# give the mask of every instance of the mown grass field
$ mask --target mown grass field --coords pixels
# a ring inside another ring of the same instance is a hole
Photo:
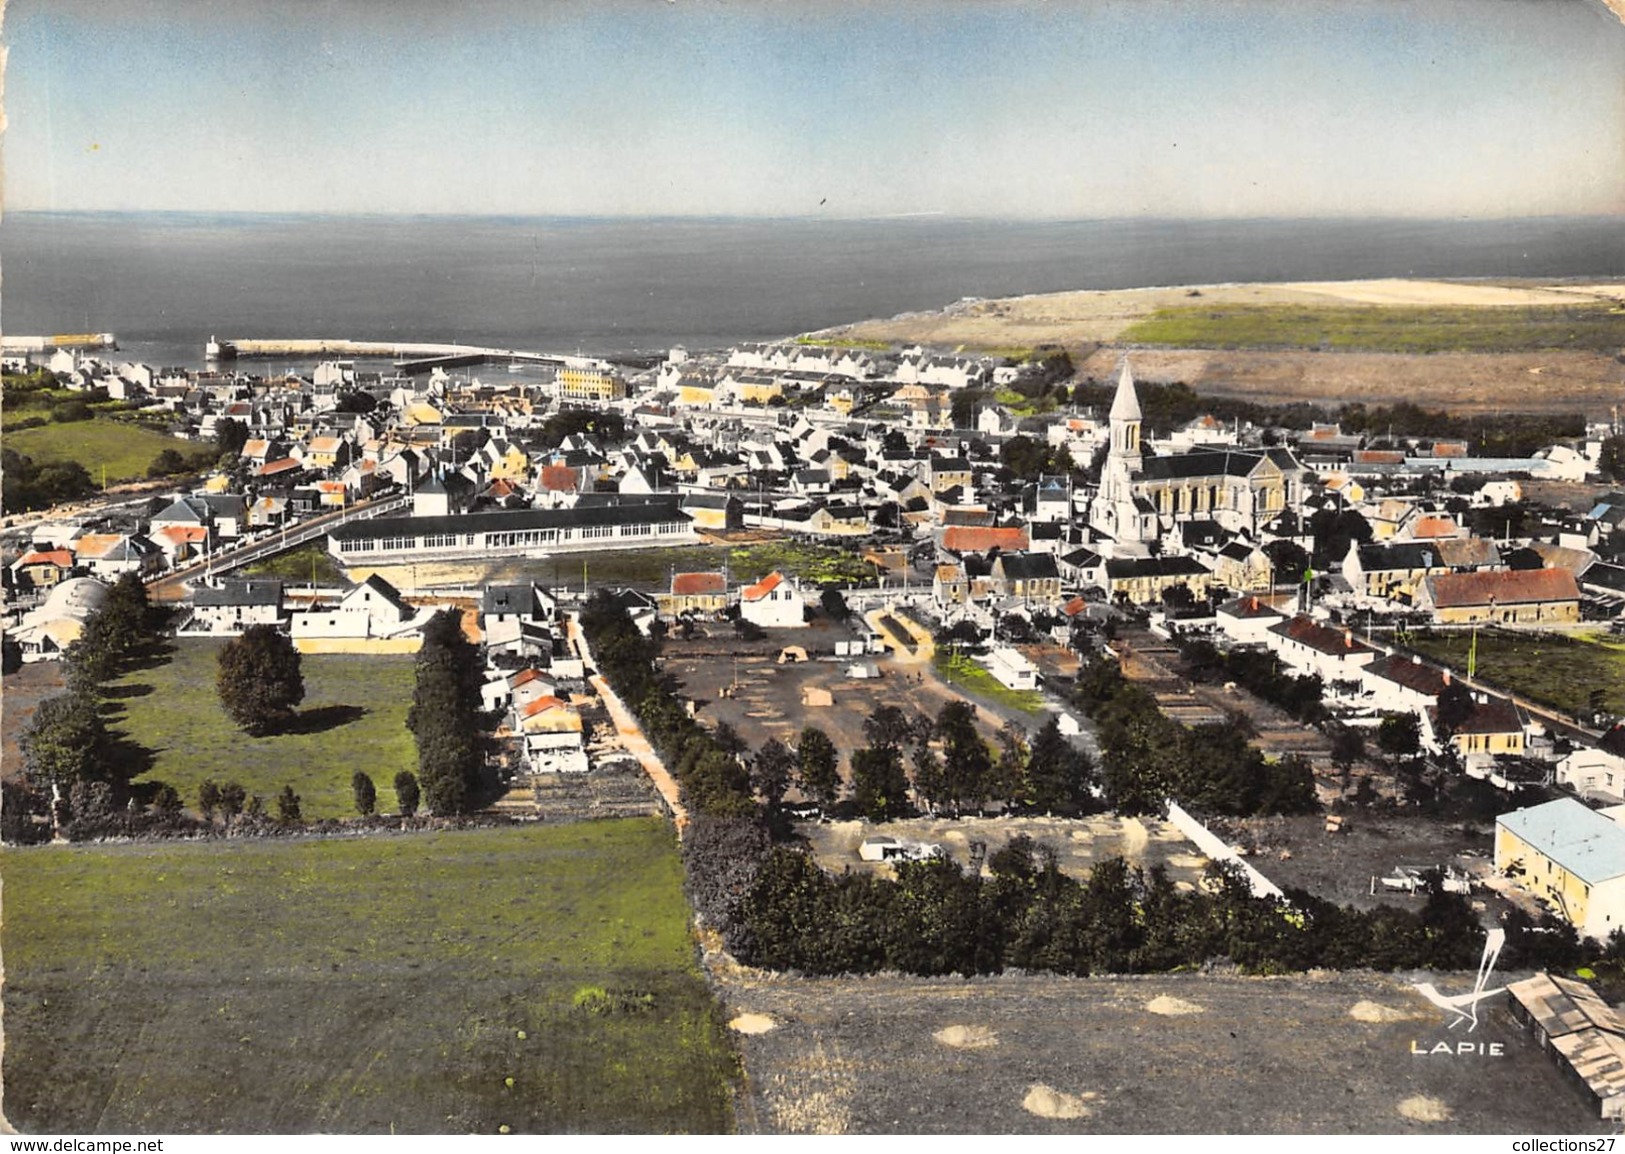
[[[291,583],[309,583],[313,580],[320,586],[344,586],[350,584],[342,568],[327,550],[323,539],[243,567],[240,576],[276,578]]]
[[[219,702],[215,687],[218,654],[225,641],[188,637],[177,641],[166,662],[125,674],[114,686],[114,704],[120,711],[108,720],[113,727],[156,754],[153,766],[142,780],[160,780],[175,786],[188,808],[196,808],[199,784],[206,778],[237,781],[251,794],[260,794],[270,807],[283,784],[291,784],[302,800],[302,816],[307,819],[354,816],[351,777],[357,768],[369,774],[377,785],[379,812],[395,812],[397,804],[392,782],[397,771],[416,769],[415,744],[404,723],[416,680],[412,656],[306,655],[301,659],[306,691],[297,732],[251,738],[231,724]]]
[[[1613,350],[1625,343],[1625,311],[1597,306],[1577,307],[1543,306],[1480,308],[1471,307],[1279,306],[1167,307],[1125,328],[1119,339],[1125,343],[1193,348],[1239,349],[1297,348],[1412,353],[1461,352],[1505,353],[1540,349]]]
[[[997,680],[986,668],[967,657],[947,650],[938,650],[933,658],[933,665],[943,680],[973,696],[1030,714],[1038,714],[1044,711],[1042,694],[1031,690],[1012,690]]]
[[[1625,714],[1625,642],[1599,634],[1558,635],[1481,630],[1477,640],[1476,679],[1576,715],[1589,713],[1592,690],[1603,690],[1605,711]],[[1465,672],[1472,640],[1471,631],[1411,635],[1407,641],[1411,648],[1442,663]]]
[[[283,1133],[720,1132],[732,1129],[729,1084],[735,1065],[716,1006],[696,969],[675,841],[661,820],[634,820],[358,838],[53,847],[0,851],[5,877],[6,1117],[24,1133]],[[591,1008],[595,988],[619,996],[620,1009]]]
[[[128,422],[95,419],[65,423],[57,423],[16,431],[4,431],[3,446],[34,460],[36,464],[63,461],[75,461],[83,465],[99,485],[103,479],[103,468],[108,483],[146,477],[148,467],[163,450],[172,449],[185,456],[197,451],[200,446]]]

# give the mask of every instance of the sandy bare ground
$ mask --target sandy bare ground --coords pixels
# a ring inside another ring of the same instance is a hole
[[[1551,350],[1521,353],[1440,353],[1416,355],[1393,353],[1239,350],[1186,350],[1104,347],[1093,350],[1079,362],[1080,375],[1111,380],[1126,354],[1137,379],[1155,383],[1184,382],[1200,393],[1273,405],[1301,401],[1334,408],[1348,402],[1383,404],[1406,400],[1424,407],[1463,413],[1534,412],[1581,412],[1594,419],[1607,419],[1613,406],[1625,404],[1625,365],[1604,353]]]
[[[977,980],[900,977],[808,979],[737,970],[716,976],[730,1014],[762,1014],[779,1023],[772,1032],[739,1036],[745,1075],[737,1113],[744,1133],[984,1133],[988,1134],[1157,1133],[1604,1133],[1608,1130],[1500,1004],[1490,1010],[1471,1040],[1503,1045],[1501,1056],[1425,1056],[1412,1050],[1458,1039],[1406,979],[1426,978],[1448,989],[1471,988],[1473,975],[1312,974],[1270,979],[1193,974],[1083,979],[1012,975]],[[968,1038],[996,1040],[996,1044],[964,1045]]]

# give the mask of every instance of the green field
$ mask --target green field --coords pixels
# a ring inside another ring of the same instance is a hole
[[[720,1132],[732,1129],[729,1082],[737,1067],[714,1001],[697,971],[676,849],[669,825],[648,819],[359,838],[56,847],[0,850],[5,879],[5,1115],[23,1133],[281,1133]]]
[[[1480,630],[1477,642],[1476,679],[1576,715],[1589,712],[1592,690],[1604,691],[1604,709],[1615,714],[1625,713],[1625,642],[1599,634],[1581,635],[1538,634]],[[1410,647],[1442,663],[1465,672],[1472,639],[1471,631],[1411,635],[1407,642]]]
[[[277,578],[289,583],[306,584],[314,580],[316,584],[324,586],[347,586],[351,584],[342,568],[327,550],[324,538],[244,567],[241,571],[240,576]]]
[[[122,711],[109,719],[111,725],[156,754],[154,765],[146,777],[174,785],[187,807],[195,807],[199,784],[206,778],[238,781],[251,794],[261,794],[269,808],[285,783],[301,796],[304,819],[354,816],[350,779],[357,768],[371,775],[377,787],[379,812],[395,812],[397,804],[392,784],[396,772],[416,769],[415,745],[404,721],[416,681],[412,656],[304,655],[302,662],[306,693],[298,732],[253,738],[234,728],[221,707],[215,689],[216,657],[224,642],[211,639],[180,638],[166,663],[126,673],[114,686],[114,704]]]
[[[1455,351],[1494,353],[1546,349],[1616,351],[1625,341],[1625,311],[1600,307],[1413,307],[1201,306],[1163,309],[1126,328],[1119,338],[1123,343],[1198,348],[1297,348],[1425,353]]]
[[[1002,684],[983,666],[963,655],[947,650],[938,649],[934,656],[933,665],[943,680],[974,696],[1032,715],[1044,712],[1042,694],[1031,690],[1013,690]]]
[[[584,572],[589,585],[624,585],[649,590],[668,589],[671,572],[712,571],[727,563],[733,583],[752,583],[778,568],[806,583],[837,586],[874,584],[875,569],[855,548],[785,540],[730,547],[690,546],[569,554],[541,561],[493,562],[489,571],[491,580],[534,580],[550,587],[581,587]]]
[[[107,483],[145,478],[148,468],[163,450],[172,449],[185,456],[199,451],[199,444],[165,435],[129,422],[96,419],[66,423],[56,423],[4,434],[4,446],[32,459],[38,464],[60,461],[76,461],[84,466],[98,484],[102,482],[104,469]]]

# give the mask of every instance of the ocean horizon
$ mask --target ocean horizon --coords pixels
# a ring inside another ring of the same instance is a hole
[[[928,215],[871,218],[416,215],[157,211],[153,212],[12,211],[0,218],[0,330],[24,336],[71,331],[115,332],[124,356],[161,364],[200,365],[206,339],[311,337],[469,343],[604,355],[661,352],[676,344],[701,349],[776,338],[865,319],[940,308],[959,300],[1089,289],[1391,277],[1570,279],[1625,276],[1625,232],[1618,217],[1564,216],[1486,220],[1344,218],[1019,220]]]

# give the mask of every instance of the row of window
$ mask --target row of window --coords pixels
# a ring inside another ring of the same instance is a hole
[[[617,526],[592,526],[508,531],[483,534],[430,534],[419,537],[385,537],[371,541],[351,539],[339,541],[341,553],[367,553],[479,547],[488,550],[535,546],[578,540],[592,540],[615,537],[671,536],[683,533],[687,527],[687,522],[634,523]]]

